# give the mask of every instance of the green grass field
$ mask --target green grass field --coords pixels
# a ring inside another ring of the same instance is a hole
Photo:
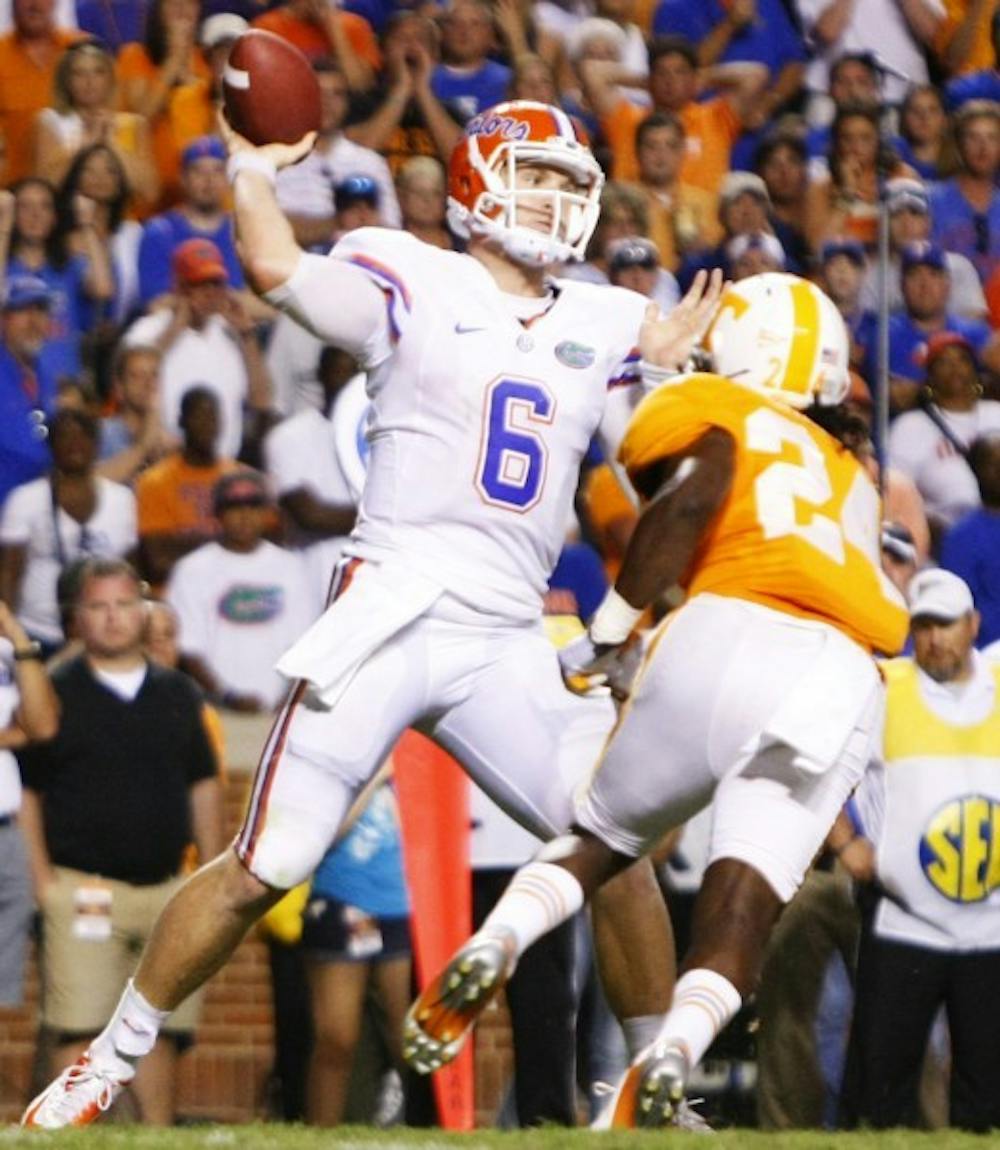
[[[97,1125],[84,1130],[48,1134],[22,1131],[15,1127],[0,1131],[0,1150],[10,1147],[67,1148],[71,1150],[281,1150],[393,1150],[462,1148],[466,1150],[516,1150],[522,1146],[547,1150],[581,1150],[585,1147],[597,1150],[658,1150],[668,1146],[701,1145],[697,1135],[682,1133],[592,1133],[585,1130],[478,1131],[467,1134],[398,1129],[383,1131],[357,1127],[322,1130],[277,1125],[225,1126],[204,1126],[152,1131],[137,1126]],[[1000,1140],[955,1132],[921,1133],[910,1131],[846,1134],[803,1132],[778,1135],[756,1131],[730,1130],[716,1134],[707,1144],[717,1150],[878,1150],[980,1150]]]

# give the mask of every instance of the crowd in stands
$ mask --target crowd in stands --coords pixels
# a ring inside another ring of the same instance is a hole
[[[405,229],[430,245],[460,247],[446,224],[446,161],[465,123],[508,97],[554,102],[585,126],[607,175],[600,222],[583,263],[565,267],[565,276],[629,287],[669,309],[701,269],[721,267],[731,279],[782,269],[816,279],[842,311],[852,342],[851,412],[878,439],[877,407],[887,386],[891,421],[885,442],[858,444],[884,482],[887,518],[907,549],[907,573],[937,561],[967,580],[982,616],[979,646],[1000,640],[1000,4],[995,0],[427,0],[8,0],[0,5],[0,597],[49,656],[69,641],[63,575],[79,560],[127,557],[174,614],[180,665],[221,709],[269,713],[281,700],[274,659],[322,608],[339,546],[351,529],[364,475],[365,390],[352,361],[274,311],[244,284],[216,120],[227,51],[246,27],[264,28],[296,44],[314,64],[322,95],[322,124],[313,153],[278,178],[278,197],[301,246],[324,252],[345,232],[371,225]],[[635,517],[606,464],[596,457],[581,486],[579,525],[567,542],[588,546],[591,563],[570,550],[551,598],[557,612],[586,616],[593,582],[613,578]],[[316,911],[306,937],[322,959],[312,976],[321,1004],[319,1049],[330,1065],[358,1036],[334,1025],[346,1007],[334,995],[328,922]],[[878,222],[887,213],[888,364],[880,375]],[[312,1114],[320,1121],[340,1120],[343,1088],[329,1065]],[[380,798],[366,832],[391,839],[392,802]],[[388,953],[394,1012],[401,1004],[401,943]],[[323,872],[322,898],[343,897],[330,864]],[[406,914],[398,891],[383,914]]]

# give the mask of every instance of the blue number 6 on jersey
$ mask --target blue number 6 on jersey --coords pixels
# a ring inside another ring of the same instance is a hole
[[[539,429],[551,424],[556,403],[546,388],[538,382],[501,378],[486,388],[485,401],[484,441],[481,447],[477,472],[476,487],[487,502],[521,512],[527,511],[538,502],[544,484],[547,462],[547,449]]]

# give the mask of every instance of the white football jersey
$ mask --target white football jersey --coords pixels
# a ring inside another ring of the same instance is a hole
[[[343,275],[331,274],[330,264],[347,260],[380,289],[386,300],[382,329],[365,337],[363,356],[373,408],[368,436],[371,450],[358,524],[346,552],[368,560],[397,557],[482,611],[527,619],[539,615],[542,595],[564,540],[582,459],[605,414],[608,389],[638,391],[638,332],[648,300],[628,290],[562,280],[554,281],[555,299],[546,313],[528,324],[515,319],[513,298],[504,294],[484,266],[472,257],[430,246],[405,233],[367,227],[347,234],[327,259],[306,256],[288,284],[269,298],[306,319],[320,337],[336,343],[338,294],[343,307]]]

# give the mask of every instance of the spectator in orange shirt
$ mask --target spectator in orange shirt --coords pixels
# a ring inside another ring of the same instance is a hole
[[[713,194],[730,166],[731,149],[768,77],[766,66],[746,63],[731,64],[698,71],[696,49],[683,37],[665,37],[655,40],[650,49],[649,88],[653,111],[671,113],[679,117],[685,129],[686,151],[679,178]],[[619,80],[629,81],[633,78],[621,76],[620,65],[598,60],[586,61],[581,68],[585,94],[599,117],[613,154],[613,179],[634,180],[639,172],[634,140],[637,127],[650,111],[629,101],[619,90]],[[701,103],[696,100],[699,88],[710,85],[721,93]]]
[[[945,72],[950,76],[963,75],[992,68],[996,64],[992,42],[993,21],[997,10],[996,0],[943,0],[946,15],[937,28],[932,46]]]
[[[181,449],[169,455],[140,475],[136,487],[140,564],[145,576],[156,589],[162,587],[177,560],[204,543],[217,537],[219,526],[213,511],[213,492],[219,477],[238,467],[234,460],[218,456],[216,447],[220,426],[218,399],[209,387],[194,386],[181,399],[180,420],[183,442]]]
[[[154,157],[161,182],[159,206],[168,208],[180,195],[179,177],[181,152],[190,142],[214,130],[211,71],[197,42],[199,11],[198,0],[152,0],[147,17],[144,42],[124,45],[118,58],[118,74],[123,107],[145,118],[150,124]]]
[[[327,0],[291,0],[254,19],[251,26],[269,31],[293,43],[312,61],[333,56],[343,72],[352,91],[365,91],[373,86],[376,73],[381,65],[381,57],[373,30],[363,17],[340,8]]]
[[[54,0],[13,0],[14,28],[0,39],[0,134],[6,139],[7,151],[5,181],[8,186],[32,173],[32,127],[35,114],[50,103],[56,67],[64,49],[82,36],[77,30],[57,27],[54,20]]]

